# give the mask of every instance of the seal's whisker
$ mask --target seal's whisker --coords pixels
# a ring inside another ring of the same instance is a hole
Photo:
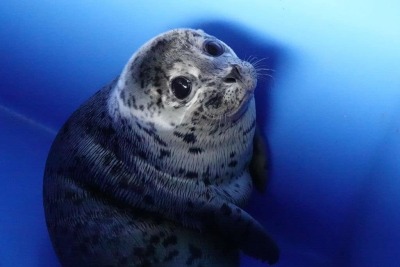
[[[257,71],[261,71],[259,70],[266,71],[270,71],[275,72],[275,70],[274,69],[266,68],[256,68]]]
[[[273,75],[269,73],[265,72],[256,72],[258,78],[258,76],[266,76],[273,77]]]
[[[252,55],[251,55],[245,60],[254,66],[258,60],[256,59],[258,58]]]
[[[260,67],[265,63],[264,61],[268,58],[261,58],[259,59],[255,58],[254,60],[256,61],[252,62],[252,65],[255,67]]]
[[[263,61],[267,59],[268,58],[261,58],[257,60],[252,64],[258,65],[256,64],[259,64]]]
[[[257,77],[259,76],[263,76],[272,77],[274,76],[268,73],[257,73]]]
[[[269,74],[265,74],[265,73],[263,74],[257,73],[257,79],[261,81],[266,81],[273,80],[271,81],[275,82],[275,77]]]

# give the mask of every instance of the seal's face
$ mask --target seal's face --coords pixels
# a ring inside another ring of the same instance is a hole
[[[237,121],[246,111],[249,103],[253,96],[253,91],[256,85],[256,71],[250,63],[240,60],[229,46],[221,41],[199,30],[181,29],[171,31],[157,37],[146,44],[131,58],[122,75],[119,85],[121,89],[120,95],[121,99],[132,113],[144,120],[171,126],[185,124],[200,123],[205,120],[207,124],[218,123],[222,120]]]

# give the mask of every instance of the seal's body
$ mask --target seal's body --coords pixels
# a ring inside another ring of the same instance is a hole
[[[273,263],[279,258],[277,248],[258,222],[242,209],[251,192],[252,182],[248,169],[252,156],[253,140],[255,128],[255,111],[253,93],[256,83],[256,74],[252,65],[239,59],[227,45],[200,30],[180,29],[165,33],[149,41],[129,60],[120,77],[92,97],[72,115],[57,135],[48,157],[44,178],[44,203],[47,224],[53,245],[63,266],[239,266],[239,249],[251,256]]]

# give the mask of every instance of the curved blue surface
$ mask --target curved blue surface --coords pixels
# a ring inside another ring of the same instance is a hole
[[[264,66],[273,69],[273,78],[266,77],[261,80],[256,92],[258,121],[268,139],[271,156],[271,178],[266,195],[255,194],[249,205],[250,213],[262,222],[281,247],[283,257],[277,267],[350,266],[395,266],[399,264],[400,230],[400,93],[400,2],[386,0],[378,1],[345,0],[333,1],[209,1],[19,1],[3,0],[0,7],[0,163],[0,266],[59,266],[50,244],[45,226],[41,198],[42,174],[48,150],[57,130],[71,113],[86,99],[118,74],[132,53],[148,39],[171,28],[182,27],[201,28],[227,42],[242,57],[264,58]],[[258,262],[243,255],[242,266],[264,266]]]

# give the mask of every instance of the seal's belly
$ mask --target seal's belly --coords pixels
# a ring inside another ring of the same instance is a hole
[[[106,198],[98,199],[93,196],[87,198],[80,203],[81,208],[73,211],[72,207],[76,206],[73,200],[51,204],[51,208],[57,210],[59,215],[64,218],[60,220],[53,220],[47,225],[56,237],[53,241],[63,266],[157,266],[163,267],[188,266],[222,266],[231,267],[238,266],[239,252],[237,248],[233,247],[221,237],[217,231],[202,233],[188,229],[170,221],[164,219],[158,215],[127,207],[110,205]]]

